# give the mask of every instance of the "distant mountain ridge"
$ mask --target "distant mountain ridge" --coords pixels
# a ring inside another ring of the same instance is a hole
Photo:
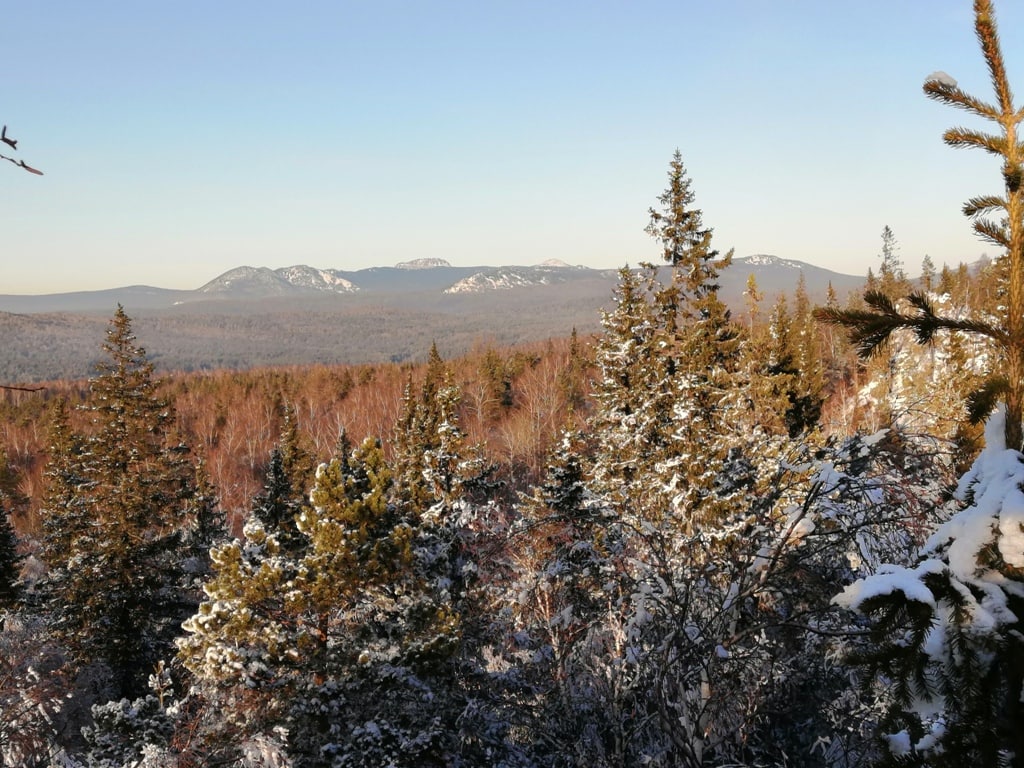
[[[403,262],[392,267],[373,267],[355,271],[299,265],[277,268],[242,266],[231,269],[194,290],[173,290],[142,286],[32,296],[0,295],[0,311],[24,313],[109,311],[120,302],[128,311],[167,309],[176,306],[215,302],[243,303],[269,299],[300,300],[320,296],[352,301],[356,296],[390,301],[401,295],[419,294],[420,298],[530,290],[546,286],[564,286],[566,290],[603,293],[602,298],[608,298],[617,279],[618,269],[597,269],[553,259],[531,266],[491,266],[455,267],[443,259],[427,258]],[[721,275],[721,295],[727,303],[740,297],[751,273],[766,296],[795,288],[794,271],[802,272],[811,298],[823,297],[829,283],[840,296],[862,284],[863,279],[797,261],[761,254],[738,258]]]
[[[141,286],[38,296],[0,296],[0,381],[20,382],[89,377],[108,321],[119,303],[134,320],[134,331],[159,370],[208,370],[319,363],[374,363],[423,360],[434,342],[445,356],[464,353],[481,344],[508,346],[569,335],[574,328],[584,337],[600,331],[602,310],[610,308],[619,278],[618,269],[595,269],[551,261],[531,266],[453,266],[441,260],[418,260],[401,265],[349,271],[298,265],[280,268],[240,267],[227,271],[195,290],[179,291]],[[803,274],[811,301],[823,303],[829,283],[841,298],[863,286],[865,280],[789,260],[764,255],[736,260],[721,274],[719,295],[737,314],[742,311],[748,276],[754,274],[767,306],[782,292],[791,294]],[[663,281],[671,278],[669,265],[659,268]]]
[[[198,288],[195,293],[202,297],[219,295],[235,298],[244,296],[257,297],[280,296],[300,294],[308,291],[342,293],[351,293],[360,289],[352,283],[337,274],[335,270],[325,270],[303,265],[275,269],[244,266],[232,269]]]

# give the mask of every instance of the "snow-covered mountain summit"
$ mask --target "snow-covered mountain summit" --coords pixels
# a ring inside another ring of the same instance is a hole
[[[586,267],[574,267],[555,258],[534,266],[511,266],[483,270],[460,280],[445,290],[445,294],[476,293],[525,287],[550,285],[567,282],[573,279],[590,275],[597,276],[603,273],[599,270],[593,270]]]
[[[747,257],[740,258],[734,260],[734,263],[744,264],[750,266],[769,267],[788,268],[800,270],[808,266],[802,262],[784,259],[776,256],[765,254],[757,254]]]
[[[449,262],[440,258],[421,258],[413,260],[399,263],[395,265],[396,269],[416,270],[425,269],[430,269],[444,267],[452,267]]]
[[[296,287],[308,288],[318,290],[326,290],[341,293],[350,293],[360,289],[350,281],[338,275],[337,270],[330,270],[320,269],[304,265],[297,265],[275,270],[275,272]]]
[[[324,270],[302,265],[297,265],[278,269],[244,266],[230,270],[199,288],[196,292],[207,296],[216,295],[237,297],[242,296],[285,296],[298,293],[314,291],[318,292],[349,293],[359,290],[353,283],[340,276],[333,270]]]

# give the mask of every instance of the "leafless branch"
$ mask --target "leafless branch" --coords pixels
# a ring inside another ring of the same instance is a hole
[[[43,175],[42,171],[28,165],[22,160],[0,154],[0,159],[6,160],[19,167],[31,173],[38,175]],[[17,149],[17,140],[7,136],[6,129],[6,124],[0,130],[0,141],[6,144],[16,151]]]

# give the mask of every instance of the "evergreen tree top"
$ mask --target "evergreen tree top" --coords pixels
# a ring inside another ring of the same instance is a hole
[[[668,174],[669,185],[659,197],[660,209],[649,208],[650,222],[644,230],[662,244],[664,260],[674,267],[688,298],[696,300],[708,294],[717,292],[719,272],[731,263],[732,251],[722,257],[712,246],[712,229],[703,226],[701,210],[693,207],[695,196],[680,153],[677,148],[670,162]]]

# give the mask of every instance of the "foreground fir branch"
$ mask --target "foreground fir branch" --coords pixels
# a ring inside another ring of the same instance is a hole
[[[924,86],[928,96],[999,124],[999,136],[958,128],[946,131],[945,140],[949,145],[979,147],[1003,158],[1004,197],[973,198],[963,208],[969,217],[996,212],[1006,216],[1000,223],[976,219],[975,232],[1006,251],[1000,271],[1005,303],[991,323],[938,318],[924,295],[910,296],[913,314],[902,314],[891,300],[873,293],[866,296],[867,311],[817,310],[820,320],[847,327],[861,355],[869,355],[901,328],[912,330],[919,342],[928,343],[940,329],[986,337],[996,353],[980,386],[968,397],[972,419],[987,419],[984,450],[960,481],[951,506],[937,517],[949,516],[932,531],[911,568],[895,560],[845,588],[834,602],[870,619],[871,635],[848,653],[845,660],[871,672],[865,689],[885,703],[885,713],[876,726],[889,766],[1024,765],[1024,664],[1024,633],[1024,512],[1020,503],[1024,481],[1024,455],[1020,454],[1024,397],[1024,213],[1021,185],[1024,151],[1015,134],[1024,112],[1013,107],[990,1],[975,0],[976,29],[998,101],[992,106],[961,91],[948,75],[936,74]]]
[[[1018,138],[1018,126],[1024,118],[1024,108],[1015,108],[1000,47],[991,0],[975,0],[975,30],[987,65],[997,101],[993,105],[965,92],[947,75],[938,72],[928,78],[923,88],[927,97],[963,110],[998,125],[997,134],[957,127],[946,130],[943,139],[950,147],[976,147],[1003,158],[1004,196],[989,195],[972,198],[963,207],[964,214],[973,220],[973,229],[982,239],[1005,250],[1004,284],[1007,300],[998,322],[965,321],[936,315],[927,299],[919,293],[907,298],[915,312],[903,315],[889,299],[874,292],[865,295],[868,310],[842,310],[832,307],[817,308],[815,315],[820,321],[847,328],[852,342],[864,358],[877,350],[896,330],[910,329],[920,343],[930,343],[939,330],[983,335],[992,341],[998,358],[987,381],[969,398],[969,416],[976,423],[986,418],[1000,398],[1008,408],[1005,423],[1007,445],[1016,449],[1022,446],[1022,418],[1024,414],[1024,188],[1024,146]],[[999,222],[984,217],[994,213],[1000,216]]]

